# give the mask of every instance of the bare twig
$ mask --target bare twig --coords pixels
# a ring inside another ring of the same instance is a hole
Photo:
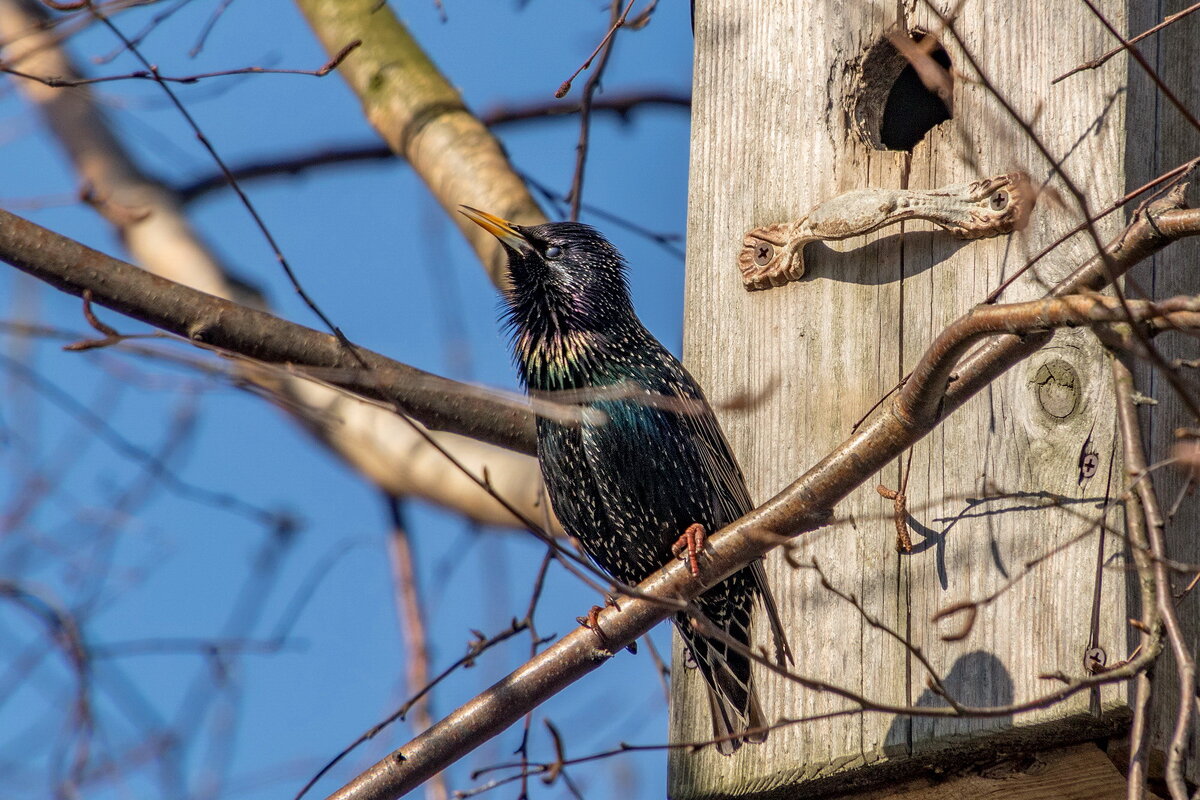
[[[1164,96],[1196,131],[1200,131],[1200,122],[1186,105],[1175,94],[1158,73],[1140,52],[1127,41],[1108,19],[1094,4],[1091,0],[1083,0],[1084,5],[1094,14],[1111,34],[1138,64],[1157,86]]]
[[[295,800],[299,800],[331,769],[361,744],[373,738],[397,720],[404,719],[408,712],[439,684],[460,668],[474,664],[479,655],[499,644],[521,633],[526,628],[522,622],[514,619],[510,627],[490,637],[486,637],[478,631],[473,631],[476,638],[469,642],[466,653],[447,667],[413,695],[392,714],[362,734],[320,769],[295,795]]]
[[[1092,70],[1101,66],[1114,56],[1146,38],[1158,32],[1166,27],[1200,9],[1200,2],[1185,9],[1165,17],[1163,21],[1140,34],[1126,41],[1094,59],[1087,61],[1060,75],[1052,80],[1050,84],[1055,84],[1073,75],[1086,70]]]
[[[1127,193],[1088,220],[1084,221],[1056,239],[1031,258],[1019,269],[1006,279],[990,293],[984,302],[993,304],[1005,290],[1043,258],[1074,236],[1086,230],[1089,225],[1099,221],[1127,204],[1142,194],[1172,180],[1181,179],[1195,169],[1200,163],[1200,159],[1192,159],[1160,175],[1142,186]]]
[[[206,79],[254,74],[285,74],[324,77],[334,70],[361,42],[356,40],[350,43],[341,51],[319,68],[312,70],[273,68],[255,66],[229,69],[183,76],[167,76],[148,70],[135,71],[116,75],[90,77],[86,78],[68,78],[52,75],[40,76],[5,65],[0,64],[0,71],[20,78],[35,81],[51,88],[76,87],[104,83],[132,80],[147,80],[155,82],[186,84],[194,84]]]
[[[957,379],[951,385],[928,385],[914,377],[905,385],[901,397],[774,498],[708,539],[708,559],[700,578],[693,577],[684,562],[673,561],[638,586],[642,592],[661,597],[692,598],[788,538],[819,527],[837,503],[997,377],[1048,342],[1048,336],[1001,336],[960,365]],[[390,756],[373,766],[331,796],[339,800],[376,800],[398,797],[521,718],[529,710],[603,664],[612,653],[597,650],[594,633],[582,629],[569,634],[402,748],[403,763]],[[1173,207],[1182,204],[1182,192],[1173,193],[1170,202],[1162,202],[1139,214],[1103,256],[1091,259],[1054,288],[1054,297],[1097,289],[1180,236],[1200,233],[1200,215]],[[611,649],[626,646],[669,615],[665,608],[636,597],[622,602],[620,609],[605,609],[599,616]],[[986,709],[967,709],[985,716],[1005,716],[1049,705],[1094,686],[1129,679],[1145,666],[1146,661],[1135,661],[1067,684],[1052,692],[1027,702]],[[911,709],[879,705],[880,710],[936,716],[963,714],[953,707]],[[927,395],[937,410],[932,416],[899,413],[899,406],[922,409]]]
[[[584,177],[589,145],[591,107],[594,95],[601,81],[615,43],[615,34],[624,22],[636,0],[629,0],[623,13],[619,12],[621,0],[611,0],[611,27],[596,51],[580,69],[586,68],[599,52],[599,60],[585,85],[579,111],[580,131],[576,149],[576,159],[570,193],[570,220],[578,220],[582,199]],[[573,76],[562,84],[554,96],[561,98],[569,91],[571,82],[579,70]]]
[[[1118,420],[1125,446],[1125,465],[1137,494],[1150,552],[1154,558],[1153,586],[1154,594],[1153,603],[1145,606],[1146,614],[1152,606],[1160,619],[1175,658],[1179,684],[1179,699],[1174,730],[1167,751],[1166,782],[1173,800],[1187,800],[1189,796],[1183,773],[1184,760],[1192,733],[1191,720],[1195,711],[1196,697],[1196,663],[1178,618],[1168,570],[1165,563],[1167,556],[1164,532],[1165,524],[1152,481],[1147,473],[1147,463],[1137,420],[1132,373],[1121,360],[1114,360],[1113,370],[1118,402],[1117,406]],[[1131,747],[1139,751],[1139,744],[1131,741]],[[1151,617],[1144,621],[1152,631]]]
[[[556,99],[561,99],[569,92],[574,79],[583,71],[589,68],[592,62],[598,55],[607,52],[609,42],[619,28],[625,24],[626,17],[634,4],[634,0],[630,0],[623,14],[616,16],[616,11],[619,7],[619,0],[613,3],[613,13],[614,19],[605,35],[589,56],[572,75],[560,84],[554,95]]]

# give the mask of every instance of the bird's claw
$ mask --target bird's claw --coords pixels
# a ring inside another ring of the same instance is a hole
[[[704,546],[706,535],[705,527],[699,523],[693,523],[677,541],[672,545],[672,551],[675,556],[687,560],[693,577],[698,577],[700,573],[698,557]]]
[[[593,605],[585,616],[581,616],[576,618],[580,625],[593,631],[597,637],[602,648],[606,650],[610,650],[608,638],[602,630],[599,624],[599,614],[607,607],[615,607],[619,612],[620,608],[615,598],[607,595],[604,607]]]

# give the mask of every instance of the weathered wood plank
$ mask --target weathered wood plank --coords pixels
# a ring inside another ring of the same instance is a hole
[[[807,0],[703,0],[697,3],[685,339],[685,360],[716,402],[773,386],[766,400],[750,409],[723,412],[723,423],[758,499],[775,492],[849,435],[852,424],[912,366],[933,336],[1079,219],[1066,185],[980,83],[959,79],[955,88],[955,118],[934,130],[909,156],[870,148],[849,127],[855,61],[896,22],[894,4],[829,4]],[[970,403],[913,451],[908,487],[914,553],[897,556],[890,504],[866,486],[837,508],[837,523],[805,540],[797,558],[816,558],[833,584],[859,597],[865,609],[922,648],[960,702],[984,706],[1026,701],[1056,687],[1043,673],[1082,676],[1084,652],[1095,643],[1113,663],[1129,654],[1131,607],[1120,539],[1096,533],[1103,500],[1120,494],[1122,478],[1107,361],[1088,334],[1058,334],[1051,346]],[[1124,163],[1153,142],[1147,117],[1130,118],[1126,71],[1122,60],[1052,87],[1051,78],[1111,47],[1109,35],[1081,3],[1060,1],[964,5],[956,26],[984,72],[1029,121],[1095,210],[1132,188]],[[936,720],[867,713],[790,725],[728,759],[707,751],[671,755],[671,795],[676,798],[762,792],[850,773],[869,765],[892,765],[1007,730],[1027,743],[1080,737],[1100,711],[1125,707],[1126,690],[1111,688],[1013,718]],[[1021,168],[1064,200],[1043,199],[1027,230],[1008,239],[963,243],[918,222],[862,240],[809,246],[805,279],[776,290],[745,293],[735,263],[744,230],[799,217],[821,200],[861,186],[930,188]],[[790,627],[798,673],[841,685],[882,703],[940,705],[919,665],[900,645],[867,624],[859,610],[821,589],[813,570],[793,570],[777,558],[768,569]],[[768,717],[798,719],[845,709],[851,704],[765,675],[759,676]],[[969,637],[946,643],[931,615],[954,600],[985,600],[1022,574],[1028,561],[1062,547],[982,610]],[[709,736],[708,711],[694,675],[680,669],[671,721],[674,738],[701,741]],[[1028,300],[1094,251],[1090,239],[1077,236],[1010,289],[1004,300]],[[906,5],[908,27],[939,28],[920,3]],[[940,37],[957,69],[973,75],[953,36]],[[1125,4],[1114,0],[1101,5],[1119,30],[1127,26]],[[1196,55],[1174,66],[1179,84],[1194,82]],[[1180,138],[1170,165],[1196,152],[1195,140]],[[1101,238],[1114,234],[1124,221],[1118,214],[1098,225]],[[878,480],[894,488],[900,483],[900,464],[885,469]],[[1097,455],[1096,474],[1080,475],[1083,451]],[[1157,458],[1170,432],[1157,425]],[[1121,513],[1111,509],[1104,520],[1120,529]]]
[[[841,440],[858,417],[897,379],[897,345],[892,326],[899,299],[899,248],[894,240],[866,246],[866,258],[839,259],[835,252],[858,244],[808,248],[810,280],[781,289],[746,294],[735,264],[743,232],[758,225],[796,218],[823,198],[863,185],[898,185],[900,160],[890,155],[853,163],[845,160],[842,110],[826,88],[835,67],[862,49],[858,31],[880,32],[889,21],[883,7],[775,1],[749,4],[734,0],[697,4],[684,358],[717,404],[741,391],[773,388],[764,403],[722,419],[758,500],[773,494]],[[871,637],[855,614],[829,593],[820,592],[812,571],[793,572],[771,561],[774,591],[791,622],[798,671],[871,693],[888,702],[904,702],[906,677],[902,654]],[[728,760],[707,752],[672,756],[672,795],[769,788],[779,783],[774,768],[823,770],[835,762],[862,761],[864,733],[859,719],[777,730],[766,745],[745,748]],[[902,609],[898,559],[888,537],[879,535],[880,498],[868,490],[850,497],[838,511],[844,523],[812,537],[800,555],[818,557],[832,582],[863,595],[893,623]],[[834,710],[828,697],[792,690],[774,676],[759,674],[760,690],[770,717],[804,717]],[[708,708],[695,689],[696,677],[678,669],[682,692],[673,706],[673,736],[691,741],[709,737]],[[867,719],[871,737],[883,741],[878,719]]]
[[[980,800],[1124,800],[1126,795],[1124,778],[1101,749],[1093,744],[1082,744],[1076,746],[1046,751],[1033,756],[1021,756],[996,764],[990,764],[964,774],[941,780],[922,778],[884,789],[855,794],[853,800],[960,800],[965,797]]]

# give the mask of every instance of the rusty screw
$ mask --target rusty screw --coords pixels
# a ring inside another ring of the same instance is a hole
[[[765,266],[770,263],[774,256],[774,247],[769,243],[760,241],[755,247],[754,263],[759,266]]]

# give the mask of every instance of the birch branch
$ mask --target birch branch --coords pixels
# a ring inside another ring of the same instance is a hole
[[[295,0],[328,53],[339,53],[351,40],[363,42],[337,70],[361,102],[366,119],[394,152],[409,162],[466,237],[495,285],[504,285],[508,259],[495,238],[457,213],[459,203],[485,209],[521,224],[539,224],[547,221],[492,133],[466,107],[461,95],[444,77],[386,3],[375,0]]]

